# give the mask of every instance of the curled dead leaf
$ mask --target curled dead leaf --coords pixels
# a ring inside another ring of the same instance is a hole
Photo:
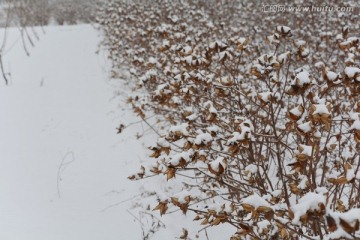
[[[243,209],[248,212],[251,212],[255,209],[249,204],[242,204]]]
[[[337,228],[337,225],[335,219],[329,215],[327,215],[326,218],[328,229],[330,232],[334,232]]]
[[[160,211],[160,215],[161,215],[165,214],[168,208],[167,204],[169,203],[166,201],[160,202],[162,201],[160,201],[157,206],[152,210],[154,211],[158,210]]]
[[[169,180],[175,177],[176,169],[173,167],[168,167],[168,168],[166,172],[167,176],[167,180]]]

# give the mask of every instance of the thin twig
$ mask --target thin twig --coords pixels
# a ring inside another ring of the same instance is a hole
[[[69,164],[75,161],[75,157],[73,151],[69,152],[62,157],[62,160],[58,168],[57,177],[57,190],[58,198],[61,198],[60,183],[62,180],[61,174]],[[65,162],[65,161],[69,155],[70,156],[72,157],[72,160]]]

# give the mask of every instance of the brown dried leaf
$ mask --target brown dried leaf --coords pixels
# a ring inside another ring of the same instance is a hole
[[[354,230],[357,231],[360,229],[360,224],[359,219],[357,219],[355,225],[354,226]]]
[[[342,218],[338,218],[340,219],[340,225],[343,229],[345,231],[350,234],[354,232],[355,230],[355,228],[353,227],[347,222],[343,219]]]
[[[294,219],[294,213],[291,209],[290,207],[288,210],[288,214],[290,218],[290,219]]]
[[[327,224],[328,226],[328,230],[331,232],[335,231],[337,228],[336,222],[334,218],[333,218],[329,215],[327,216],[326,217]]]
[[[294,121],[298,121],[301,117],[305,110],[303,106],[302,105],[298,105],[300,106],[297,106],[297,110],[298,110],[300,114],[299,115],[294,113],[294,112],[289,111],[287,114],[287,117]]]
[[[152,158],[158,158],[161,154],[161,149],[158,149],[154,150],[152,154],[149,156]]]
[[[256,221],[259,217],[259,213],[255,210],[253,210],[251,216],[252,219]]]
[[[169,167],[166,172],[167,176],[167,180],[169,180],[175,177],[176,169],[172,167]]]
[[[280,232],[280,235],[282,239],[287,239],[288,237],[288,233],[285,228],[282,228]]]
[[[246,232],[244,233],[248,233],[252,231],[252,227],[246,224],[240,222],[239,225],[241,228],[242,229]]]
[[[261,206],[256,209],[256,210],[261,213],[265,213],[273,211],[270,207],[262,206]]]
[[[212,226],[217,225],[218,225],[224,220],[222,218],[218,217],[214,219],[211,223],[211,225],[214,225]]]
[[[274,211],[268,211],[269,212],[265,212],[264,216],[266,220],[267,219],[269,221],[271,221],[274,217]]]
[[[249,204],[242,204],[243,209],[248,212],[252,212],[254,210],[253,206],[252,206]]]
[[[168,208],[167,204],[169,203],[166,202],[159,202],[159,204],[152,210],[154,211],[159,210],[161,215],[165,214]]]
[[[208,222],[208,218],[204,218],[204,219],[201,223],[201,225],[206,225],[210,222]]]
[[[348,182],[347,178],[344,176],[338,178],[337,179],[333,178],[328,178],[328,180],[330,183],[337,184],[347,184]]]
[[[216,171],[216,170],[212,168],[211,164],[208,164],[208,168],[211,173],[216,175],[219,176],[223,173],[225,169],[224,168],[222,164],[220,162],[218,166],[218,171]]]
[[[184,228],[182,230],[182,235],[178,238],[183,239],[187,239],[188,237],[188,230]]]
[[[306,224],[308,222],[309,218],[308,214],[307,213],[305,214],[301,216],[300,217],[300,221],[303,223],[301,224]]]

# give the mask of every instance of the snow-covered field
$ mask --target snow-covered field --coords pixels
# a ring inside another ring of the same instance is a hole
[[[127,177],[138,170],[141,163],[147,159],[146,142],[154,137],[145,125],[138,123],[126,128],[122,134],[116,135],[116,129],[120,123],[129,124],[138,121],[130,109],[124,102],[130,90],[122,80],[109,80],[109,65],[103,52],[96,53],[101,39],[99,32],[89,25],[48,27],[36,30],[40,37],[34,48],[29,47],[30,56],[26,56],[16,29],[9,29],[7,47],[4,53],[4,64],[11,80],[8,87],[1,78],[0,96],[0,240],[117,240],[126,239],[133,240],[142,239],[155,227],[158,231],[149,234],[150,239],[173,239],[181,235],[182,227],[186,227],[192,236],[198,233],[194,229],[200,229],[199,223],[185,222],[186,216],[178,212],[160,219],[157,212],[152,212],[154,201],[148,201],[140,194],[144,192],[155,192],[166,186],[165,177],[157,181],[129,181]],[[216,233],[209,230],[210,240],[225,239],[230,236],[231,232],[218,227]],[[136,133],[144,134],[141,140],[136,139]],[[200,239],[205,239],[205,230],[199,234]],[[148,202],[152,204],[150,209],[146,209]],[[4,32],[0,31],[1,40]]]
[[[120,101],[114,98],[114,85],[109,82],[104,54],[95,54],[100,39],[98,32],[88,25],[80,26],[46,27],[44,35],[39,28],[40,39],[34,48],[30,48],[30,57],[26,56],[15,29],[10,29],[4,63],[7,71],[11,72],[11,85],[6,87],[1,78],[0,98],[0,240],[60,240],[85,239],[89,240],[112,239],[140,239],[139,223],[126,211],[133,204],[127,200],[136,194],[141,183],[127,181],[128,170],[137,168],[139,160],[144,156],[143,146],[135,140],[136,126],[130,128],[122,135],[116,135],[116,128],[120,121],[131,122],[133,117],[129,112],[121,109],[117,105]],[[104,209],[122,201],[126,202],[115,207]]]

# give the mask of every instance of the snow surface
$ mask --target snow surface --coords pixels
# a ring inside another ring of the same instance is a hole
[[[311,83],[310,74],[305,70],[297,74],[295,78],[295,82],[299,87],[303,87],[305,83],[306,84],[307,84]]]
[[[299,203],[291,207],[291,208],[294,213],[294,219],[291,221],[295,224],[300,224],[300,217],[304,215],[309,210],[319,210],[319,204],[324,204],[325,206],[326,199],[324,195],[322,194],[318,194],[313,192],[309,192],[299,199]]]
[[[129,239],[140,239],[139,225],[126,210],[132,195],[140,184],[127,181],[127,171],[136,167],[131,161],[138,156],[132,156],[134,151],[141,156],[144,152],[142,146],[137,144],[134,135],[135,129],[130,130],[127,136],[115,135],[120,118],[129,118],[120,108],[116,114],[110,112],[117,109],[116,102],[110,100],[113,96],[113,89],[106,80],[108,74],[104,68],[106,63],[104,55],[96,55],[97,45],[100,39],[97,33],[90,25],[80,26],[48,27],[44,29],[47,34],[40,34],[41,30],[37,29],[41,39],[36,44],[35,48],[30,48],[30,57],[27,57],[21,45],[16,29],[10,29],[8,43],[9,48],[15,43],[14,47],[5,51],[4,62],[6,68],[11,70],[11,85],[6,87],[1,78],[0,95],[0,156],[0,239],[34,240],[121,239],[126,234]],[[124,201],[119,207],[104,210],[112,204]]]
[[[357,74],[359,74],[360,73],[360,69],[356,67],[346,67],[345,69],[345,73],[347,77],[352,78]],[[357,79],[358,81],[358,78]]]
[[[311,122],[309,121],[298,125],[298,128],[305,133],[307,133],[311,131]]]
[[[327,105],[323,104],[314,104],[315,109],[313,113],[314,115],[317,114],[330,114],[329,109],[328,111]]]
[[[91,25],[53,26],[44,28],[45,34],[37,28],[40,39],[32,49],[29,45],[30,57],[25,55],[17,29],[9,29],[8,48],[4,52],[4,63],[6,70],[11,72],[11,86],[4,86],[4,80],[0,79],[0,225],[0,239],[9,240],[117,240],[122,239],[141,240],[151,227],[151,214],[161,221],[161,229],[152,234],[149,239],[163,240],[174,239],[180,236],[183,227],[188,228],[190,237],[199,234],[200,239],[205,239],[205,231],[197,232],[202,228],[198,222],[193,222],[194,214],[188,212],[186,216],[179,211],[161,218],[159,213],[150,211],[156,206],[156,199],[147,199],[143,192],[156,192],[160,197],[167,183],[166,176],[162,176],[156,181],[149,179],[133,182],[126,178],[134,172],[138,172],[142,163],[149,162],[147,148],[157,137],[143,124],[139,123],[131,125],[118,135],[116,133],[120,123],[129,124],[139,120],[124,102],[130,93],[129,88],[122,80],[108,80],[110,65],[103,50],[96,54],[101,36]],[[225,225],[220,225],[215,228],[208,228],[207,233],[214,239],[228,239],[237,230]],[[136,137],[137,133],[145,135],[139,141]],[[186,132],[186,126],[180,126],[178,130]],[[159,140],[159,145],[166,145],[163,141]],[[0,29],[0,40],[4,33]],[[147,211],[148,203],[152,209]]]
[[[243,204],[248,204],[256,208],[263,206],[263,207],[267,207],[271,208],[271,206],[268,202],[258,195],[259,194],[254,193],[254,194],[249,196],[245,198],[240,202]]]
[[[326,74],[327,78],[331,81],[334,81],[338,78],[339,74],[335,74],[337,73],[331,71],[327,71]]]

